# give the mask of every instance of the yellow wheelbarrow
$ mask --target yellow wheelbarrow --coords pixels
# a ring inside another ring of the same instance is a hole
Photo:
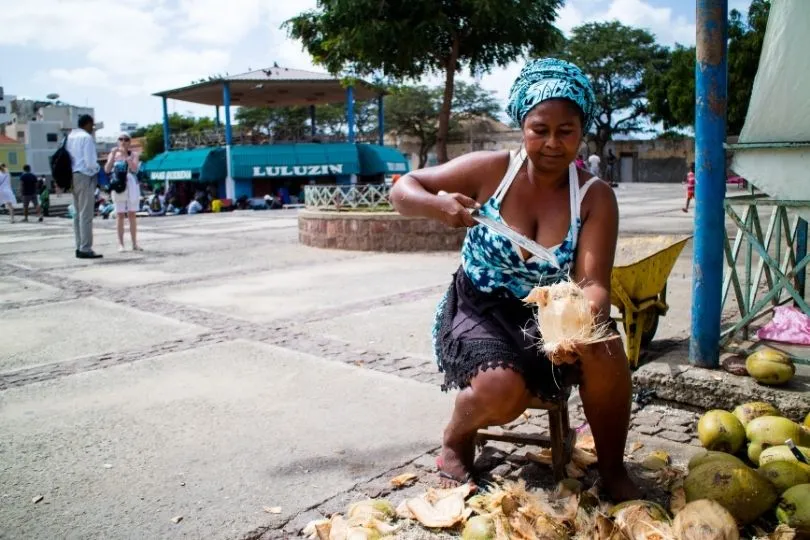
[[[611,304],[619,309],[621,317],[616,319],[622,322],[626,337],[626,353],[631,366],[636,367],[638,363],[641,349],[651,342],[657,330],[659,318],[667,313],[669,307],[666,301],[666,292],[667,280],[678,257],[691,236],[656,235],[625,238],[619,238],[614,266],[611,276]]]

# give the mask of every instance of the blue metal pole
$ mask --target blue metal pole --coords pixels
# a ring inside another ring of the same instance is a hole
[[[221,126],[220,115],[220,110],[219,105],[215,106],[215,124],[217,128]]]
[[[689,356],[690,364],[713,369],[719,366],[719,347],[721,315],[725,220],[723,201],[725,196],[725,153],[724,146],[726,126],[727,94],[727,40],[728,0],[697,0],[696,26],[697,30],[696,53],[696,188],[694,252],[692,290],[691,333]]]
[[[223,100],[225,119],[226,164],[226,198],[233,200],[235,199],[235,188],[234,181],[232,177],[232,170],[231,147],[232,139],[231,116],[230,111],[231,97],[229,83],[224,81],[223,88]]]
[[[384,146],[384,131],[385,127],[384,118],[384,101],[383,96],[384,95],[380,94],[377,99],[378,103],[378,143],[380,146]]]
[[[170,140],[169,119],[168,112],[167,99],[164,95],[162,98],[163,118],[163,129],[164,147],[164,151],[170,151]]]
[[[354,99],[353,86],[348,86],[346,93],[347,99],[346,99],[348,131],[348,143],[354,143],[355,141],[354,110]]]
[[[797,225],[797,229],[796,233],[797,237],[796,244],[796,261],[797,263],[803,259],[807,254],[808,234],[808,223],[806,220],[799,218]],[[796,276],[796,290],[804,299],[806,291],[806,269],[799,272]]]

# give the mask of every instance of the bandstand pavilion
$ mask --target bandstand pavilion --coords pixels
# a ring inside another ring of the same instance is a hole
[[[349,86],[327,74],[275,67],[208,80],[184,87],[155,93],[163,102],[164,152],[150,160],[143,167],[151,182],[190,182],[216,185],[218,197],[234,200],[244,197],[255,198],[277,193],[283,188],[296,195],[308,184],[348,184],[360,182],[381,182],[395,174],[403,174],[409,170],[408,161],[402,153],[383,144],[383,92],[364,81],[356,80]],[[249,132],[231,124],[231,108],[235,106],[264,107],[310,106],[310,124],[306,130],[279,130],[267,132]],[[208,132],[170,134],[167,103],[170,99],[215,107],[217,128]],[[316,131],[315,104],[345,103],[348,129],[346,134],[323,134]],[[378,99],[378,126],[376,143],[357,140],[354,117],[354,102]],[[220,120],[220,109],[224,111],[224,122]]]

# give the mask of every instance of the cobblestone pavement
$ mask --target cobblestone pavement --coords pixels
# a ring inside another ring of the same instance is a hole
[[[65,220],[0,226],[0,324],[12,330],[0,362],[0,402],[11,399],[10,391],[34,391],[69,377],[129,365],[165,356],[243,340],[438,386],[439,380],[427,340],[432,307],[443,291],[457,262],[457,254],[390,255],[316,250],[298,245],[294,212],[267,213],[255,212],[138,220],[145,253],[116,253],[112,222],[96,220],[96,249],[106,257],[98,262],[73,259],[70,224]],[[349,489],[315,500],[295,514],[262,518],[252,530],[231,530],[222,537],[267,538],[294,538],[308,521],[340,510],[357,498],[391,495],[395,501],[435,483],[434,465],[439,436],[435,447],[413,459],[365,476]],[[677,460],[684,460],[694,447],[696,413],[653,403],[635,407],[630,442],[641,441],[645,448],[667,448]],[[547,469],[525,460],[526,449],[506,443],[489,443],[480,453],[478,468],[493,475],[542,483],[551,481]],[[546,432],[544,413],[526,415],[504,429],[517,432]],[[389,478],[402,471],[417,472],[418,484],[390,494]],[[659,221],[669,211],[674,223],[681,223],[677,190],[672,190],[672,213],[660,201],[649,218]],[[14,466],[0,469],[0,487],[4,498],[12,491]],[[108,318],[88,320],[77,307],[93,301]],[[570,418],[573,426],[585,425],[581,407],[573,398]],[[124,320],[115,340],[105,339],[105,329],[116,324],[116,316]],[[76,324],[99,341],[78,339],[70,325]],[[674,329],[666,336],[675,339],[682,330]],[[200,530],[183,534],[211,537]],[[643,228],[642,222],[630,221],[629,227]],[[640,194],[631,196],[633,206],[639,203]]]

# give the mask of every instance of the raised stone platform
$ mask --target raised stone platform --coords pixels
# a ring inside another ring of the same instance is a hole
[[[299,241],[303,244],[313,247],[365,251],[406,252],[452,251],[459,249],[467,229],[452,229],[440,223],[422,218],[407,217],[391,212],[333,211],[303,210],[298,213]]]

